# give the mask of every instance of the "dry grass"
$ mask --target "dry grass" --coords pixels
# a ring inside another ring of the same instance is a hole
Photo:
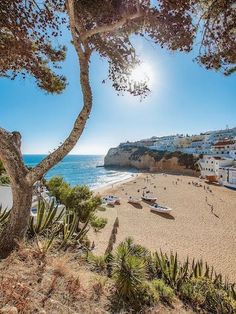
[[[44,254],[36,244],[20,244],[20,248],[5,260],[0,262],[0,313],[17,313],[21,314],[39,313],[43,314],[47,313],[54,314],[95,313],[101,314],[110,313],[129,313],[122,310],[114,311],[114,286],[111,279],[91,272],[81,258],[74,253],[59,254],[55,252]],[[183,305],[177,305],[177,309],[171,308],[166,308],[160,304],[154,309],[143,310],[143,313],[190,313],[189,311],[185,311]],[[11,312],[7,309],[2,311],[5,307],[12,308],[18,312]]]
[[[7,259],[0,263],[0,309],[7,305],[16,307],[19,313],[77,313],[107,313],[104,310],[106,303],[102,297],[104,286],[99,287],[97,279],[94,274],[86,270],[86,267],[78,263],[73,253],[68,253],[60,256],[51,253],[46,255],[41,252],[37,246],[21,245],[19,251],[15,252]],[[83,279],[84,285],[81,283],[80,274]]]

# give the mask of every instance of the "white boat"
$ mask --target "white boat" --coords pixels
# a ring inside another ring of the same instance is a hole
[[[103,197],[103,201],[104,199],[107,203],[107,201],[112,202],[114,202],[114,204],[120,204],[120,198],[116,196],[112,195],[105,195],[107,196]]]
[[[236,190],[236,184],[234,184],[227,182],[223,182],[223,185],[227,188],[234,190]]]
[[[152,211],[156,211],[162,213],[168,213],[172,211],[172,209],[168,207],[162,206],[158,204],[156,204],[148,206],[150,207]]]
[[[107,197],[103,197],[102,201],[104,201],[102,202],[108,205],[113,205],[113,207],[116,203],[117,205],[117,201],[118,200]]]
[[[150,194],[150,196],[148,195],[144,195],[143,197],[142,195],[142,200],[150,202],[154,202],[158,199],[156,197],[152,197]]]
[[[128,200],[128,203],[135,204],[141,205],[140,204],[141,200],[137,198],[133,198],[131,195]]]

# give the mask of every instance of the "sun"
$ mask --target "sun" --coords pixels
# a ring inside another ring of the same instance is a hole
[[[141,63],[141,64],[136,66],[132,71],[130,76],[131,80],[132,80],[138,83],[146,83],[147,85],[151,85],[153,82],[153,77],[154,77],[152,68],[151,68],[150,64],[146,63]]]

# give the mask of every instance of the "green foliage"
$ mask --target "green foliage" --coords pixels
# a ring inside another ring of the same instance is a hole
[[[3,210],[2,207],[2,205],[0,205],[0,229],[4,226],[7,221],[10,214],[10,210],[7,209],[7,208]]]
[[[65,208],[63,208],[58,214],[58,206],[55,206],[54,202],[47,204],[44,200],[40,199],[39,199],[37,208],[37,212],[36,217],[32,216],[30,218],[28,230],[28,234],[31,238],[32,237],[36,235],[45,235],[47,231],[51,234],[55,232],[59,225],[59,223],[62,218],[64,214]]]
[[[4,172],[5,174],[5,169],[1,160],[0,161],[0,177]]]
[[[149,252],[148,250],[140,245],[136,245],[131,238],[128,238],[118,246],[116,251],[112,262],[113,272],[113,276],[119,297],[127,303],[131,305],[137,311],[141,309],[143,305],[151,306],[159,301],[159,294],[157,290],[147,279],[147,273],[145,257]]]
[[[186,279],[188,275],[188,269],[189,263],[187,258],[187,261],[182,265],[178,262],[177,252],[174,256],[172,252],[169,257],[161,252],[159,253],[161,254],[155,253],[155,257],[157,262],[156,266],[158,267],[159,271],[157,271],[157,274],[169,285],[173,288],[178,289],[178,288]]]
[[[0,184],[5,185],[9,185],[10,183],[10,179],[7,175],[7,174],[2,173],[4,174],[0,175]]]
[[[3,164],[1,160],[0,161],[0,185],[6,185],[10,184],[10,179],[7,174]]]
[[[233,313],[236,309],[236,301],[234,287],[235,286],[222,279],[222,275],[214,273],[214,269],[205,264],[201,261],[194,261],[190,264],[188,259],[184,262],[179,262],[177,254],[170,253],[170,255],[159,253],[152,254],[145,248],[140,245],[135,244],[132,238],[128,238],[120,244],[114,252],[104,256],[95,256],[90,253],[88,259],[92,269],[98,272],[112,277],[115,283],[116,291],[119,297],[126,305],[130,306],[137,312],[144,306],[151,306],[158,302],[159,298],[163,302],[171,304],[176,297],[180,297],[183,301],[188,303],[197,309],[201,308],[209,313]]]
[[[64,190],[66,190],[66,188],[69,188],[69,185],[64,181],[62,177],[56,176],[50,179],[50,180],[46,182],[46,185],[48,189],[49,190],[51,195],[56,197],[57,200],[62,201],[61,198],[63,189]]]
[[[55,196],[60,202],[66,206],[66,215],[64,216],[62,232],[60,234],[60,238],[62,241],[62,246],[65,246],[72,242],[81,241],[82,239],[87,233],[90,227],[94,228],[95,231],[99,231],[104,228],[107,222],[106,218],[100,218],[96,216],[96,212],[99,208],[102,202],[100,197],[93,195],[92,191],[86,186],[78,186],[72,187],[68,184],[60,177],[54,177],[47,182],[47,186],[49,190],[51,195]]]
[[[172,288],[167,285],[166,285],[164,281],[160,279],[156,279],[151,282],[153,286],[159,293],[162,300],[169,303],[173,303],[172,302],[175,296],[174,291]]]
[[[187,282],[182,284],[180,288],[180,297],[185,301],[189,302],[193,306],[197,308],[201,308],[205,310],[210,313],[236,313],[236,301],[231,298],[223,289],[217,288],[211,280],[207,278],[199,277],[201,278],[193,278]]]
[[[127,252],[122,252],[119,250],[115,258],[115,262],[113,272],[113,277],[115,281],[117,289],[121,297],[130,299],[135,297],[139,292],[146,279],[145,272],[145,262],[138,258],[138,257],[127,254]]]
[[[100,231],[101,230],[105,227],[107,223],[107,219],[106,218],[98,217],[94,215],[93,215],[90,222],[91,226],[95,231],[96,232]]]
[[[65,208],[58,213],[58,206],[52,202],[48,205],[45,201],[39,200],[36,217],[31,217],[29,225],[28,235],[31,237],[38,235],[45,237],[45,244],[47,249],[55,242],[57,243],[59,248],[65,249],[69,246],[79,244],[83,246],[87,246],[88,242],[86,239],[86,235],[91,227],[96,231],[102,230],[108,221],[104,218],[100,218],[96,216],[96,212],[101,204],[101,200],[100,197],[94,196],[87,186],[78,186],[72,187],[68,184],[60,177],[54,177],[46,183],[50,193],[50,194],[65,205]]]
[[[87,260],[91,267],[91,270],[95,271],[99,273],[105,273],[107,269],[107,256],[105,255],[99,256],[95,255],[90,252],[89,252],[87,256]]]

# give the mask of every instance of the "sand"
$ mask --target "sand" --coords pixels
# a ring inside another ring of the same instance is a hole
[[[196,178],[185,176],[181,176],[157,174],[142,174],[133,179],[99,191],[100,195],[111,194],[121,197],[121,204],[100,213],[101,216],[108,218],[108,222],[105,228],[100,232],[96,234],[90,232],[90,237],[95,243],[95,254],[101,254],[105,252],[115,219],[118,215],[120,226],[118,230],[116,245],[129,236],[133,237],[136,242],[145,246],[153,251],[161,249],[164,252],[177,251],[180,259],[184,259],[188,256],[192,258],[202,259],[215,267],[216,270],[229,277],[230,281],[236,281],[236,192],[225,188],[206,184],[203,180]],[[173,210],[169,216],[151,212],[149,207],[146,203],[142,202],[142,208],[137,208],[132,205],[127,203],[128,196],[140,197],[145,186],[158,198],[157,203],[173,208]],[[203,185],[200,187],[195,186],[192,182]],[[148,183],[146,178],[148,175]]]

